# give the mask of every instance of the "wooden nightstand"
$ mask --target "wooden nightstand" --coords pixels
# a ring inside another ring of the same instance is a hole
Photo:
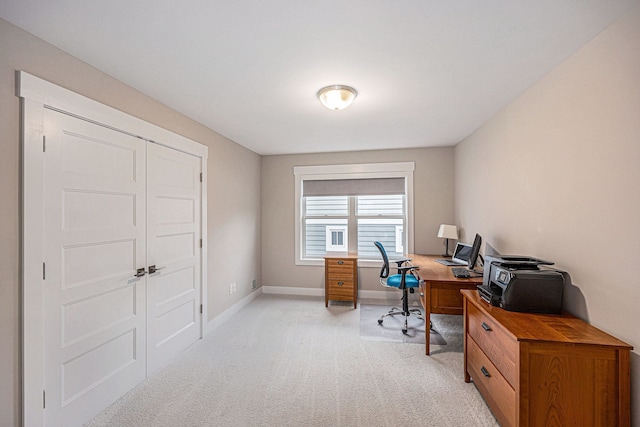
[[[355,309],[357,306],[357,292],[358,288],[357,273],[357,255],[353,254],[328,254],[325,257],[325,306],[328,307],[328,300],[353,301]]]

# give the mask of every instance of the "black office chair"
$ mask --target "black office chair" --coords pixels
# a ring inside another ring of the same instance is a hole
[[[409,309],[408,304],[408,292],[414,293],[414,289],[419,287],[420,281],[412,272],[420,268],[416,266],[406,265],[411,259],[406,259],[394,260],[397,265],[398,274],[389,276],[389,260],[383,245],[376,240],[375,245],[381,253],[384,263],[380,273],[380,283],[386,287],[392,287],[400,289],[403,293],[402,302],[402,309],[395,307],[378,319],[378,323],[382,325],[384,317],[399,315],[404,315],[404,326],[402,330],[403,334],[407,334],[408,326],[408,317],[413,314],[417,318],[424,320],[422,313],[419,309]]]

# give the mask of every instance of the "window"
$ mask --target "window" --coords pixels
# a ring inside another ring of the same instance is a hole
[[[379,259],[380,255],[373,242],[380,241],[390,257],[399,257],[403,255],[402,250],[398,251],[397,241],[405,237],[397,234],[398,227],[403,227],[405,221],[404,208],[405,195],[387,195],[385,196],[356,196],[357,209],[356,218],[358,240],[357,251],[360,258]]]
[[[348,251],[348,237],[347,230],[348,226],[345,225],[341,226],[326,226],[326,239],[325,246],[327,252],[334,251]]]
[[[413,163],[393,163],[385,164],[295,167],[294,171],[296,176],[296,251],[296,263],[306,265],[320,265],[326,252],[357,252],[360,260],[370,259],[378,265],[380,256],[372,242],[381,241],[390,257],[401,257],[405,252],[405,248],[412,248],[412,235],[403,231],[412,229],[412,187]]]

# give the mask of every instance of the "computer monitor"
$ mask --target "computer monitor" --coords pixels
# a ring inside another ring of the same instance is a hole
[[[470,245],[458,242],[456,245],[454,252],[452,256],[452,262],[458,265],[464,266],[468,265],[469,257],[471,253],[472,248]]]
[[[468,263],[468,270],[473,271],[475,267],[480,254],[479,254],[482,241],[481,235],[476,234],[469,256]]]

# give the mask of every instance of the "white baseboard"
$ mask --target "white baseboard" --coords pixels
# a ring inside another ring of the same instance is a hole
[[[303,296],[316,296],[320,297],[324,296],[324,289],[318,288],[304,288],[296,287],[274,286],[266,286],[262,285],[263,293],[268,294],[294,295]]]
[[[248,304],[255,298],[263,293],[263,289],[264,288],[260,287],[244,298],[236,303],[232,306],[227,309],[210,321],[205,325],[203,336],[206,336],[239,311]]]
[[[311,296],[324,297],[324,288],[307,288],[278,286],[268,286],[262,285],[263,294],[297,295],[298,296]],[[358,290],[358,299],[376,300],[376,302],[383,302],[391,304],[399,304],[401,297],[401,293],[397,290],[391,290],[387,291],[383,290]],[[418,293],[410,295],[410,302],[414,304],[413,298],[419,303]]]

